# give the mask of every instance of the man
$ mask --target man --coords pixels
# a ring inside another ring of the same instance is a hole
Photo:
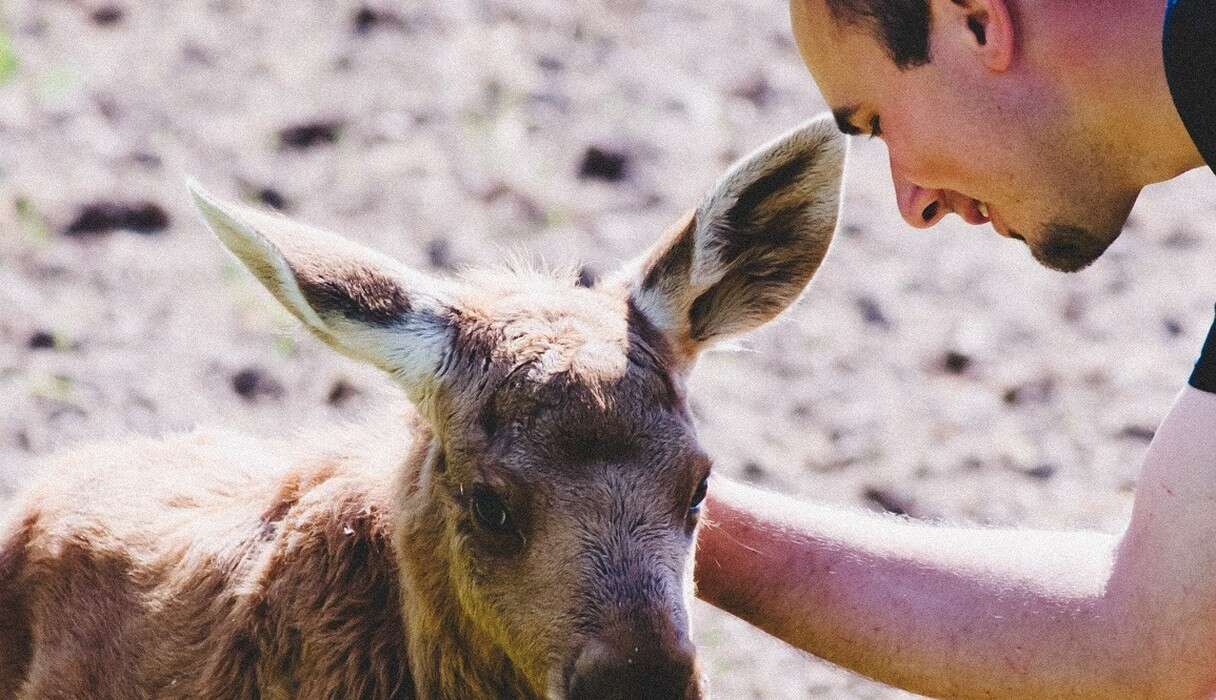
[[[1130,524],[1124,533],[998,531],[931,526],[801,503],[720,480],[709,489],[712,523],[701,531],[696,570],[702,597],[800,648],[881,681],[932,696],[968,698],[1199,698],[1216,696],[1216,392],[1216,328],[1203,356],[1146,453]],[[1080,271],[1112,244],[1142,187],[1216,161],[1216,2],[1166,0],[791,0],[793,27],[803,57],[844,132],[884,138],[900,210],[911,226],[929,227],[951,212],[1025,242],[1034,258],[1054,270]]]

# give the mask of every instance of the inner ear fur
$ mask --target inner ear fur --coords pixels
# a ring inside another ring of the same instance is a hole
[[[688,358],[713,341],[746,332],[772,319],[796,300],[826,255],[837,221],[846,142],[828,115],[811,120],[774,140],[737,162],[711,189],[698,208],[678,222],[642,260],[631,286],[632,301]]]
[[[445,283],[408,268],[386,256],[331,233],[292,221],[288,218],[216,198],[191,181],[190,191],[208,226],[224,244],[284,306],[322,340],[346,355],[378,366],[399,379],[416,402],[428,393],[455,334],[450,321],[451,292]]]

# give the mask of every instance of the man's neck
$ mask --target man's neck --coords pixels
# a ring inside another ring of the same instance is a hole
[[[1083,124],[1099,132],[1103,141],[1111,144],[1125,154],[1121,164],[1129,183],[1140,187],[1170,179],[1205,163],[1177,113],[1166,79],[1161,46],[1166,0],[1026,0],[1022,4],[1028,42],[1026,58],[1064,82],[1072,93],[1074,107]]]

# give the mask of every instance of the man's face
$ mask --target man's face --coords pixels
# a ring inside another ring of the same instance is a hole
[[[932,2],[934,20],[930,43],[932,59],[929,64],[900,70],[866,25],[838,25],[823,0],[790,0],[794,34],[806,64],[845,132],[881,136],[889,149],[891,173],[901,214],[912,227],[931,227],[952,211],[971,224],[991,223],[1000,234],[1024,241],[1037,261],[1050,268],[1067,272],[1079,271],[1101,255],[1120,233],[1140,190],[1119,176],[1126,171],[1113,145],[1104,142],[1100,129],[1089,128],[1055,75],[1037,75],[1020,61],[1004,72],[993,71],[981,60],[974,33],[939,1]]]

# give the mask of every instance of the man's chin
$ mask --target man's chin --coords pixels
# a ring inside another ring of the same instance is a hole
[[[1100,257],[1119,235],[1118,231],[1110,235],[1104,235],[1073,226],[1057,225],[1048,225],[1037,243],[1028,243],[1032,256],[1043,266],[1059,272],[1072,273],[1083,270]]]

